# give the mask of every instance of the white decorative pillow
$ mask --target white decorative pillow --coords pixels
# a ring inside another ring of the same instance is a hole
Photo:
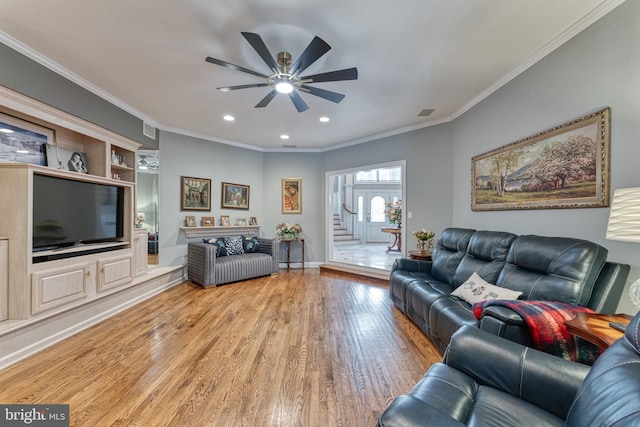
[[[471,304],[490,299],[494,300],[498,299],[515,300],[523,293],[494,285],[487,282],[474,272],[466,281],[451,293],[453,295],[458,297]]]

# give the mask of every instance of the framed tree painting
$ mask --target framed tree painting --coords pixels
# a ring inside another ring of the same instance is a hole
[[[189,177],[181,176],[181,210],[186,211],[211,211],[211,179]]]
[[[222,193],[221,208],[249,210],[250,187],[247,185],[235,184],[222,182]]]
[[[281,178],[282,188],[282,214],[301,214],[302,212],[301,200],[302,202],[301,185],[302,178]]]
[[[610,168],[610,109],[606,108],[545,131],[477,156],[472,158],[472,211],[602,207],[609,206]]]

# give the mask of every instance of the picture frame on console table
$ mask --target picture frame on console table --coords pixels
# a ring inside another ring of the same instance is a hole
[[[471,206],[473,211],[521,210],[530,209],[585,208],[609,207],[610,179],[610,109],[606,108],[523,139],[495,149],[472,158],[471,184],[472,194]]]
[[[211,180],[206,178],[200,178],[181,176],[181,211],[211,211]]]
[[[43,166],[47,166],[46,152],[45,148],[47,144],[53,144],[55,141],[55,131],[51,129],[5,114],[0,113],[0,160],[5,161],[34,164]]]

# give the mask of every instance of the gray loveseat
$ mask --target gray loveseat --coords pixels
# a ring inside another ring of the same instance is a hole
[[[433,252],[432,261],[397,259],[392,268],[389,291],[393,304],[406,314],[443,352],[453,335],[463,325],[477,326],[494,334],[528,346],[533,345],[526,323],[518,314],[506,307],[494,306],[485,309],[480,320],[476,319],[470,304],[450,294],[475,272],[485,281],[500,287],[522,292],[520,300],[549,300],[585,306],[601,313],[611,313],[615,311],[629,272],[630,266],[606,261],[608,251],[600,245],[581,239],[527,235],[518,236],[512,233],[496,231],[479,231],[461,228],[448,228],[443,231]]]
[[[225,237],[214,239],[205,239],[201,242],[189,242],[188,247],[188,276],[189,280],[204,287],[214,286],[278,273],[279,269],[279,243],[278,239],[256,238],[249,239],[254,246],[248,248],[246,237],[242,253],[229,254],[223,249]],[[215,240],[219,242],[208,243]]]

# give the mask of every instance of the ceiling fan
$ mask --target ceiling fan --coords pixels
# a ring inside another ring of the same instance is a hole
[[[267,82],[254,84],[220,87],[216,89],[224,92],[234,90],[261,87],[271,87],[272,89],[254,108],[266,107],[278,93],[288,94],[298,112],[307,111],[309,107],[297,91],[305,92],[326,99],[338,104],[346,95],[308,85],[314,83],[348,80],[356,80],[358,76],[357,67],[304,76],[299,75],[332,48],[316,35],[296,61],[292,63],[292,58],[290,52],[281,52],[277,54],[277,60],[272,56],[259,34],[247,32],[241,33],[272,71],[269,75],[258,72],[221,60],[210,57],[205,58],[208,62],[263,78]]]

